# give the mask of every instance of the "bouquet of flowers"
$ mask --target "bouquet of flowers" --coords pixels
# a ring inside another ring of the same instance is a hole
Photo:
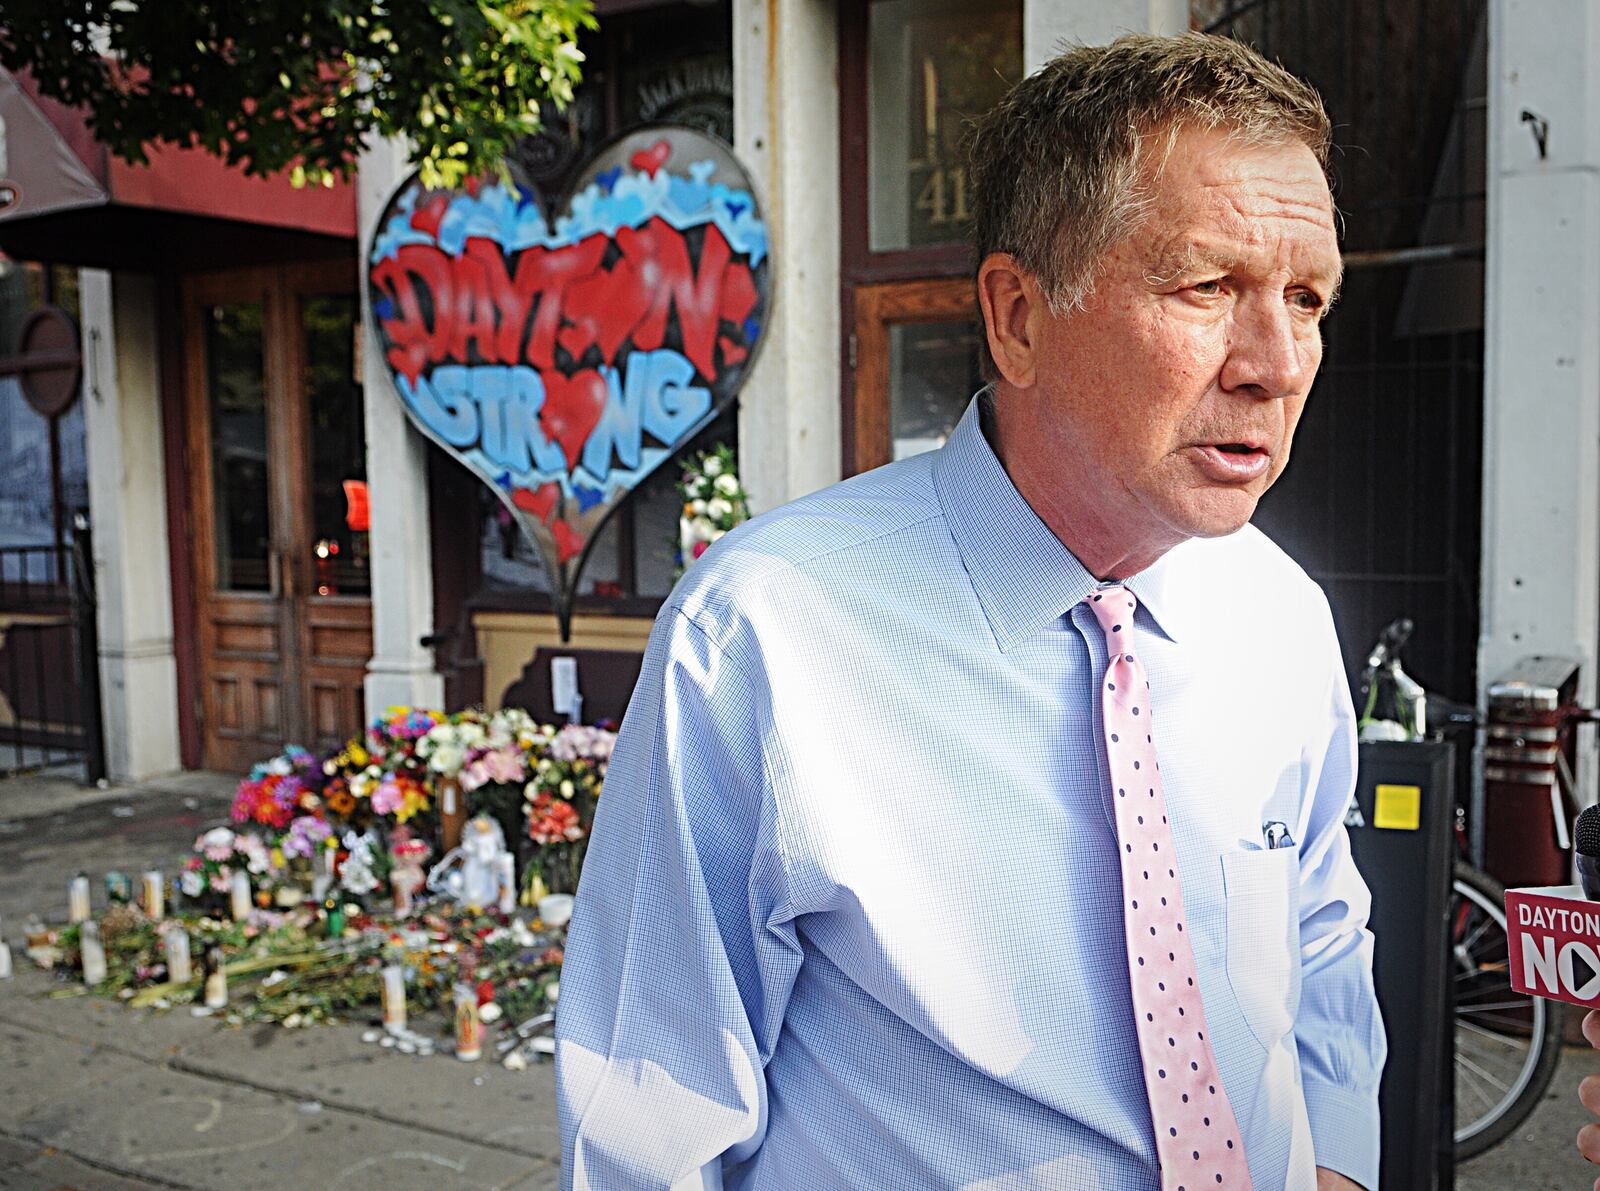
[[[320,768],[315,757],[308,750],[289,744],[283,754],[254,767],[237,789],[231,814],[235,823],[253,823],[279,830],[286,828],[297,814],[315,811],[320,807],[318,772]]]
[[[570,725],[555,733],[542,757],[534,764],[532,777],[525,788],[528,835],[538,847],[527,869],[527,897],[533,901],[549,892],[575,892],[589,831],[617,735],[598,727]]]
[[[750,517],[747,496],[740,480],[734,450],[725,443],[702,454],[685,469],[682,480],[677,487],[683,504],[679,522],[678,561],[680,573],[701,556],[708,547],[727,532]]]
[[[282,875],[282,865],[274,863],[273,848],[256,835],[218,826],[196,838],[193,854],[185,861],[179,884],[184,896],[200,903],[217,904],[227,898],[234,872],[242,870],[250,874],[252,886],[263,886],[276,882]]]

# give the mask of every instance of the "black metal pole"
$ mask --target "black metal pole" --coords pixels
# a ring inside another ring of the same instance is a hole
[[[98,660],[97,605],[92,547],[92,532],[88,515],[81,512],[75,515],[72,552],[74,630],[77,643],[80,702],[84,731],[86,780],[95,785],[107,777],[102,715],[100,674]]]

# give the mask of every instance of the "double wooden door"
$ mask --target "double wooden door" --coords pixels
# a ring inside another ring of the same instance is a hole
[[[258,268],[192,276],[183,288],[190,539],[196,588],[202,765],[240,771],[294,743],[313,749],[334,746],[361,728],[363,717],[362,684],[372,645],[359,306],[353,261]]]

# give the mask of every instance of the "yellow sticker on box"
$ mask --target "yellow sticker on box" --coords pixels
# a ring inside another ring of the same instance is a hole
[[[1416,785],[1376,785],[1373,824],[1375,828],[1416,831],[1420,826],[1421,788]]]

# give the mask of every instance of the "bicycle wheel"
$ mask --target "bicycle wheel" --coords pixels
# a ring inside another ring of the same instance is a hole
[[[1510,982],[1510,960],[1504,910],[1504,887],[1496,880],[1465,863],[1455,864],[1450,919],[1455,1011],[1454,1087],[1455,1091],[1455,1153],[1458,1160],[1468,1159],[1500,1143],[1532,1112],[1551,1080],[1561,1052],[1563,1005],[1514,991]]]

